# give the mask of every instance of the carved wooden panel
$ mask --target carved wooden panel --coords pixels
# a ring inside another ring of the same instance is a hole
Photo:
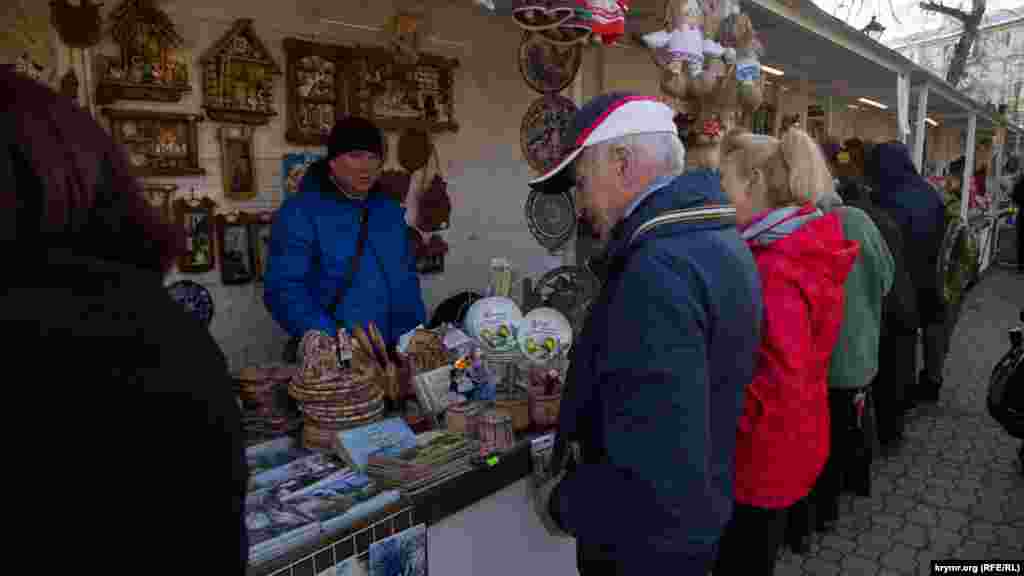
[[[279,67],[262,41],[254,32],[251,19],[239,19],[222,38],[208,49],[202,57],[204,93],[204,110],[210,119],[223,122],[259,125],[266,124],[277,112],[274,105],[273,77],[282,74]]]
[[[287,121],[286,140],[291,143],[303,145],[324,145],[336,118],[348,113],[348,103],[346,83],[343,72],[349,52],[345,47],[323,44],[288,38],[283,41],[286,55],[286,77]]]
[[[457,131],[454,97],[454,73],[459,61],[423,53],[415,64],[406,65],[396,62],[392,50],[379,47],[357,47],[352,50],[347,72],[349,79],[349,108],[352,114],[372,119],[382,130],[400,130],[414,128],[432,132]]]
[[[101,111],[110,119],[113,139],[124,147],[131,167],[135,176],[181,176],[200,175],[206,172],[199,166],[198,157],[197,116],[189,114],[105,108]]]

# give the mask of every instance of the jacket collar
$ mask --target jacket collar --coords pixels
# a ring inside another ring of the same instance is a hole
[[[708,204],[729,204],[721,189],[718,171],[703,169],[687,172],[657,187],[658,180],[629,214],[613,228],[609,242],[603,254],[590,262],[589,266],[594,273],[604,280],[609,272],[610,264],[625,253],[636,230],[646,222],[659,215],[669,211],[686,209]],[[725,225],[719,222],[692,225],[702,229],[709,228],[720,228]]]
[[[766,245],[788,236],[806,223],[824,215],[821,210],[810,204],[800,206],[786,206],[766,211],[759,214],[742,230],[741,235],[744,240],[751,244]]]

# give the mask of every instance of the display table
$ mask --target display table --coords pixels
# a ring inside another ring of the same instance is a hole
[[[424,523],[427,527],[427,557],[429,574],[449,576],[502,575],[563,576],[576,574],[576,549],[574,540],[552,538],[543,528],[532,507],[528,486],[531,469],[530,441],[524,440],[492,466],[475,469],[419,495],[402,498],[398,503],[356,523],[351,528],[321,537],[316,543],[294,550],[279,559],[248,569],[248,576],[271,576],[299,574],[321,575],[342,558],[365,555],[371,543],[412,526]]]

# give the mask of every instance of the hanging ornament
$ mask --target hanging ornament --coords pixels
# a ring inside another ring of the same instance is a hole
[[[411,66],[416,64],[419,60],[426,29],[425,21],[426,11],[421,7],[400,9],[389,21],[386,30],[389,37],[389,45],[394,55],[395,59],[399,64]]]

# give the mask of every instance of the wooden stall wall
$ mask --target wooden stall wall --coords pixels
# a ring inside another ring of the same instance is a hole
[[[450,247],[443,274],[421,277],[428,310],[452,293],[465,288],[484,289],[491,257],[504,256],[521,269],[533,270],[547,255],[529,233],[524,216],[528,180],[532,175],[520,153],[520,120],[536,96],[521,79],[516,56],[522,33],[508,18],[490,17],[470,3],[435,2],[431,3],[434,10],[430,34],[441,41],[425,40],[423,51],[457,60],[454,95],[459,131],[437,134],[435,140],[454,209],[446,239]],[[287,65],[282,43],[286,37],[321,43],[376,46],[385,45],[384,33],[365,29],[383,26],[393,13],[392,3],[379,0],[342,3],[316,0],[293,3],[256,3],[245,0],[168,0],[157,5],[168,14],[184,41],[183,49],[191,63],[192,91],[174,103],[120,100],[112,105],[119,109],[201,114],[203,101],[201,55],[241,18],[253,18],[253,28],[282,69]],[[232,200],[225,193],[219,122],[205,121],[198,126],[198,160],[204,176],[146,178],[146,185],[176,185],[175,198],[204,197],[216,202],[218,213],[273,211],[282,203],[282,157],[287,154],[325,152],[321,147],[295,145],[285,140],[287,122],[285,80],[278,76],[272,87],[278,115],[252,130],[252,160],[256,191],[254,197],[244,201]],[[174,271],[167,282],[186,277],[201,283],[213,292],[217,313],[210,328],[235,369],[250,363],[277,360],[287,337],[265,311],[261,281],[225,287],[218,268],[205,273],[186,275]],[[117,55],[117,48],[108,36],[93,52]],[[119,2],[108,2],[103,9],[108,14]],[[397,134],[390,135],[393,150]]]

